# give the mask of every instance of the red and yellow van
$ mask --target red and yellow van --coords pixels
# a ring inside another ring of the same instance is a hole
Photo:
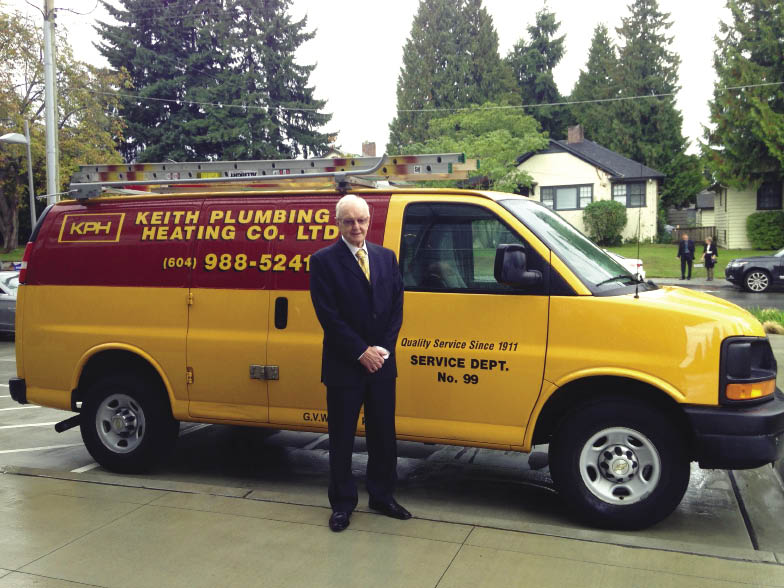
[[[550,468],[556,486],[576,512],[597,525],[627,528],[646,526],[666,517],[679,503],[689,482],[689,462],[712,468],[753,468],[778,459],[782,452],[784,401],[775,386],[776,363],[762,326],[747,312],[722,300],[682,288],[641,283],[554,212],[526,198],[508,194],[446,189],[354,189],[369,202],[372,218],[368,238],[397,252],[405,285],[404,321],[396,350],[398,367],[397,431],[400,439],[528,452],[536,444],[549,444]],[[209,191],[107,197],[57,203],[46,210],[27,245],[18,301],[16,337],[17,377],[9,384],[16,401],[74,411],[88,450],[101,465],[118,472],[146,469],[176,441],[179,421],[258,426],[307,431],[327,430],[325,391],[319,380],[322,334],[308,295],[310,255],[338,237],[333,211],[341,193],[335,190]]]

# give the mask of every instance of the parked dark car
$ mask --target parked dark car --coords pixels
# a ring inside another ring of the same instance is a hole
[[[15,317],[19,272],[17,271],[0,271],[0,334],[9,334],[13,335],[15,332]]]
[[[772,255],[735,259],[729,262],[725,270],[725,276],[727,280],[746,289],[751,292],[764,292],[776,285],[784,285],[784,247]]]

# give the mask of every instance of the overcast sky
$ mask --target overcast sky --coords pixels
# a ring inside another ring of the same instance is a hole
[[[363,140],[376,141],[380,155],[388,139],[388,125],[396,113],[396,83],[402,62],[402,48],[408,36],[420,0],[396,0],[392,3],[373,0],[293,0],[292,13],[297,18],[307,15],[309,28],[317,31],[315,38],[300,48],[300,63],[318,65],[310,78],[318,97],[327,100],[326,110],[334,115],[326,130],[339,130],[338,144],[347,151],[359,154]],[[678,104],[684,119],[683,133],[691,142],[692,153],[708,119],[707,102],[710,98],[715,81],[712,58],[719,21],[727,21],[729,13],[723,0],[659,0],[660,9],[671,13],[673,49],[681,58]],[[628,12],[628,0],[602,0],[596,3],[577,0],[550,0],[546,3],[561,23],[560,33],[565,34],[566,55],[555,70],[555,80],[562,94],[569,94],[586,61],[593,30],[599,22],[606,24],[612,35]],[[77,59],[97,64],[106,64],[91,44],[98,38],[91,25],[97,20],[106,20],[108,16],[94,0],[54,0],[55,8],[71,9],[88,15],[78,15],[64,10],[58,11],[58,25],[66,29]],[[492,17],[498,32],[501,56],[505,56],[534,20],[536,12],[544,5],[542,1],[484,0],[484,5]],[[24,0],[0,0],[4,5],[32,14],[38,23],[42,16]],[[33,5],[42,6],[44,0],[29,0]]]

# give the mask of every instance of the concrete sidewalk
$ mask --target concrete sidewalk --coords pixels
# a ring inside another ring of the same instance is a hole
[[[41,472],[6,468],[0,478],[0,587],[39,586],[61,588],[84,586],[130,587],[267,586],[382,586],[386,587],[515,586],[656,586],[681,587],[784,586],[784,567],[768,554],[758,551],[752,561],[725,555],[720,557],[676,552],[677,544],[660,548],[626,547],[603,541],[579,539],[414,518],[404,522],[365,512],[355,512],[349,530],[337,535],[328,530],[326,508],[247,498],[248,490],[129,478],[119,484],[116,477],[72,474],[61,478],[41,477]]]
[[[682,280],[678,278],[647,278],[651,281],[660,286],[667,285],[677,285],[687,287],[712,288],[736,288],[738,287],[726,280],[723,276],[719,277],[715,277],[713,281],[708,281],[706,277],[700,277],[694,276],[689,280]]]

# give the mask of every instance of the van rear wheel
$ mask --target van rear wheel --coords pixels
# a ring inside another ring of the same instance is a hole
[[[550,469],[557,489],[575,515],[594,526],[618,529],[640,529],[656,523],[668,516],[679,504],[688,486],[690,472],[684,435],[665,411],[649,404],[621,399],[606,398],[578,407],[561,421],[550,445]]]
[[[160,383],[136,374],[126,374],[106,376],[98,380],[90,387],[82,405],[81,434],[86,447],[93,458],[102,466],[110,470],[122,473],[138,473],[148,470],[174,446],[179,430],[179,424],[172,416],[165,389]]]

